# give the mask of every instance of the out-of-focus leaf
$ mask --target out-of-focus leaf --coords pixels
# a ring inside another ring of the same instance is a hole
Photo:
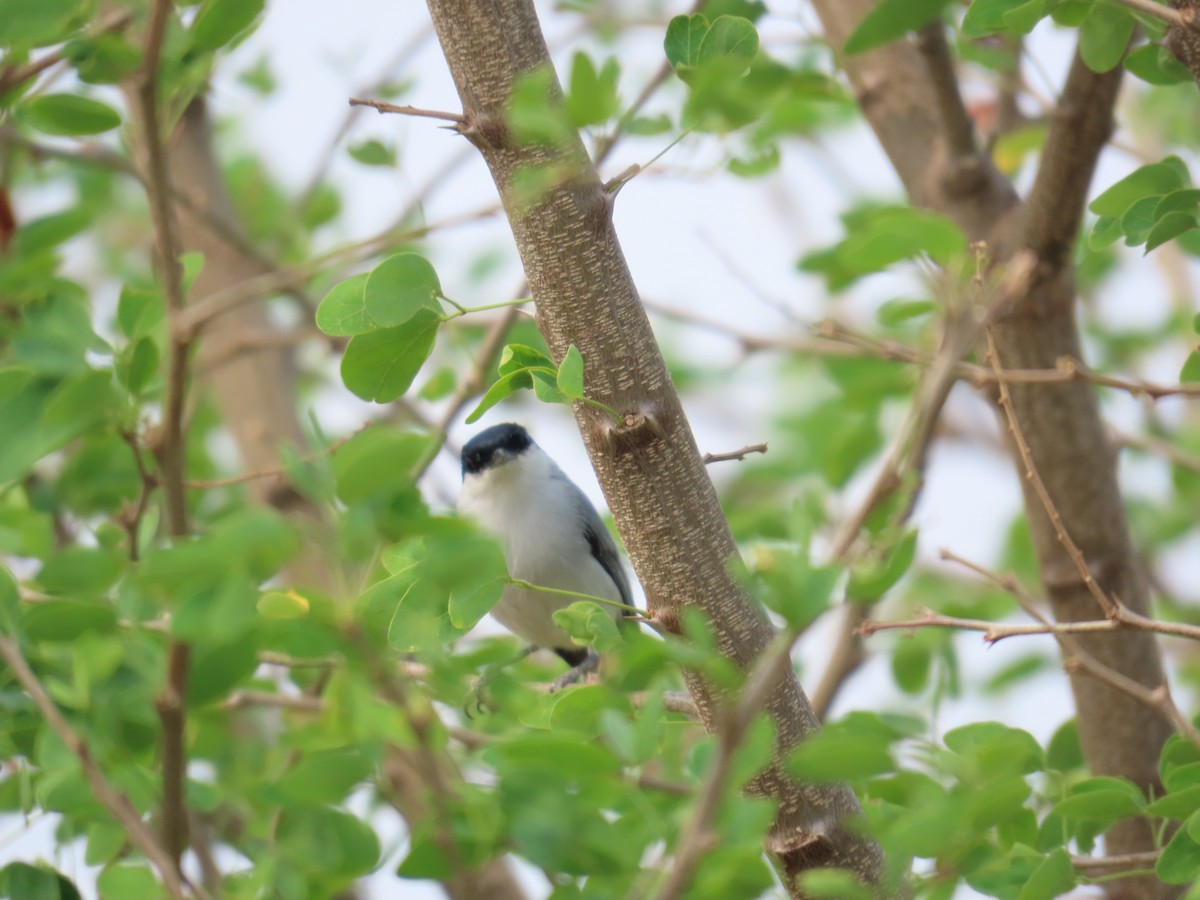
[[[940,17],[949,0],[881,0],[864,18],[847,39],[843,49],[849,55],[859,54],[891,42],[911,31],[917,30]]]
[[[265,0],[206,0],[192,24],[189,33],[192,49],[201,52],[212,51],[224,46],[252,24],[264,8]]]
[[[117,127],[121,122],[120,114],[111,107],[97,100],[73,94],[46,94],[33,99],[21,108],[22,117],[34,128],[47,134],[65,136],[75,136],[99,134]]]

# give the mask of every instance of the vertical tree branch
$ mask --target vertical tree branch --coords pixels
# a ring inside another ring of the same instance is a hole
[[[430,11],[463,105],[464,123],[460,129],[482,153],[500,192],[537,307],[539,326],[556,359],[575,343],[585,359],[588,396],[622,412],[617,423],[587,404],[576,404],[576,417],[604,493],[657,620],[678,632],[684,605],[694,605],[709,615],[720,651],[745,670],[770,643],[772,631],[761,612],[749,602],[727,569],[737,551],[621,252],[611,218],[614,195],[605,192],[576,134],[560,146],[517,146],[504,123],[504,110],[516,79],[537,68],[550,68],[550,59],[530,0],[429,0]],[[821,865],[849,867],[867,882],[879,879],[879,847],[843,824],[860,810],[848,787],[799,785],[774,765],[753,782],[753,791],[778,799],[780,809],[767,845],[780,861],[793,891],[796,874]],[[776,721],[781,755],[820,726],[791,672],[772,689],[765,705]],[[531,203],[516,190],[518,172],[536,167],[561,174],[558,182]],[[689,687],[708,729],[717,729],[720,704],[710,685],[689,674]]]
[[[941,119],[936,87],[911,42],[899,41],[875,51],[843,60],[864,112],[915,203],[953,217],[971,240],[985,241],[999,264],[1028,246],[1038,258],[1030,288],[994,324],[992,333],[1006,369],[1052,369],[1061,357],[1082,358],[1073,310],[1075,297],[1071,253],[1096,159],[1108,137],[1122,67],[1101,75],[1090,71],[1077,56],[1068,77],[1028,204],[1021,204],[1013,188],[984,156],[978,160],[982,176],[966,191],[947,191],[946,164],[956,140],[956,126]],[[1069,532],[1103,590],[1139,614],[1147,611],[1148,595],[1133,548],[1116,479],[1114,453],[1107,440],[1094,392],[1084,382],[1012,386],[1011,408],[1028,443],[1031,458]],[[1157,756],[1170,727],[1155,713],[1128,696],[1089,678],[1071,675],[1083,752],[1093,772],[1128,777],[1150,792],[1157,788]],[[1063,548],[1039,498],[1024,479],[1025,504],[1045,590],[1059,622],[1095,617],[1096,601]],[[1080,646],[1106,666],[1151,688],[1162,681],[1161,657],[1154,637],[1147,633],[1080,636]],[[837,48],[874,5],[873,0],[812,0],[832,43]],[[1153,848],[1155,840],[1144,820],[1122,820],[1107,834],[1107,851],[1117,855]],[[1107,886],[1110,898],[1170,897],[1172,891],[1147,879],[1130,879]]]
[[[136,84],[135,107],[141,133],[144,172],[143,179],[155,232],[155,258],[166,299],[168,329],[167,370],[162,427],[154,446],[162,472],[161,480],[168,531],[174,538],[184,537],[189,531],[184,466],[186,447],[184,409],[187,387],[190,341],[173,327],[176,317],[182,314],[185,305],[177,234],[162,138],[159,110],[159,68],[166,29],[175,9],[169,0],[154,0],[146,35],[143,65]],[[160,825],[166,849],[178,866],[188,842],[188,818],[185,796],[186,779],[185,704],[190,654],[189,644],[172,640],[169,649],[166,681],[156,703],[163,728],[163,793]]]

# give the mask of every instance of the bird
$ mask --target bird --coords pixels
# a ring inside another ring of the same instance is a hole
[[[617,620],[632,607],[631,587],[616,546],[592,502],[518,423],[501,423],[479,432],[464,445],[461,456],[463,481],[457,510],[500,541],[511,578],[542,587],[594,596],[611,602],[603,606]],[[507,584],[491,613],[502,626],[529,643],[531,649],[550,649],[572,668],[553,683],[552,691],[572,683],[598,667],[599,657],[592,648],[578,645],[554,621],[553,614],[579,600],[575,597]]]

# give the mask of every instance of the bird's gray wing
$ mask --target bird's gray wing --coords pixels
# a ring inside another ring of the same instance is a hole
[[[633,606],[632,592],[616,546],[610,534],[592,503],[574,483],[567,479],[574,495],[577,508],[584,527],[584,534],[592,555],[608,574],[618,588],[622,604]],[[624,615],[631,614],[625,610]]]

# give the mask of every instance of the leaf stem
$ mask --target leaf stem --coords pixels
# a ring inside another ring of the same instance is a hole
[[[570,597],[618,608],[625,612],[644,618],[650,618],[648,613],[635,607],[605,598],[585,593],[539,585],[522,579],[509,577],[505,579],[508,584],[529,590]]]

